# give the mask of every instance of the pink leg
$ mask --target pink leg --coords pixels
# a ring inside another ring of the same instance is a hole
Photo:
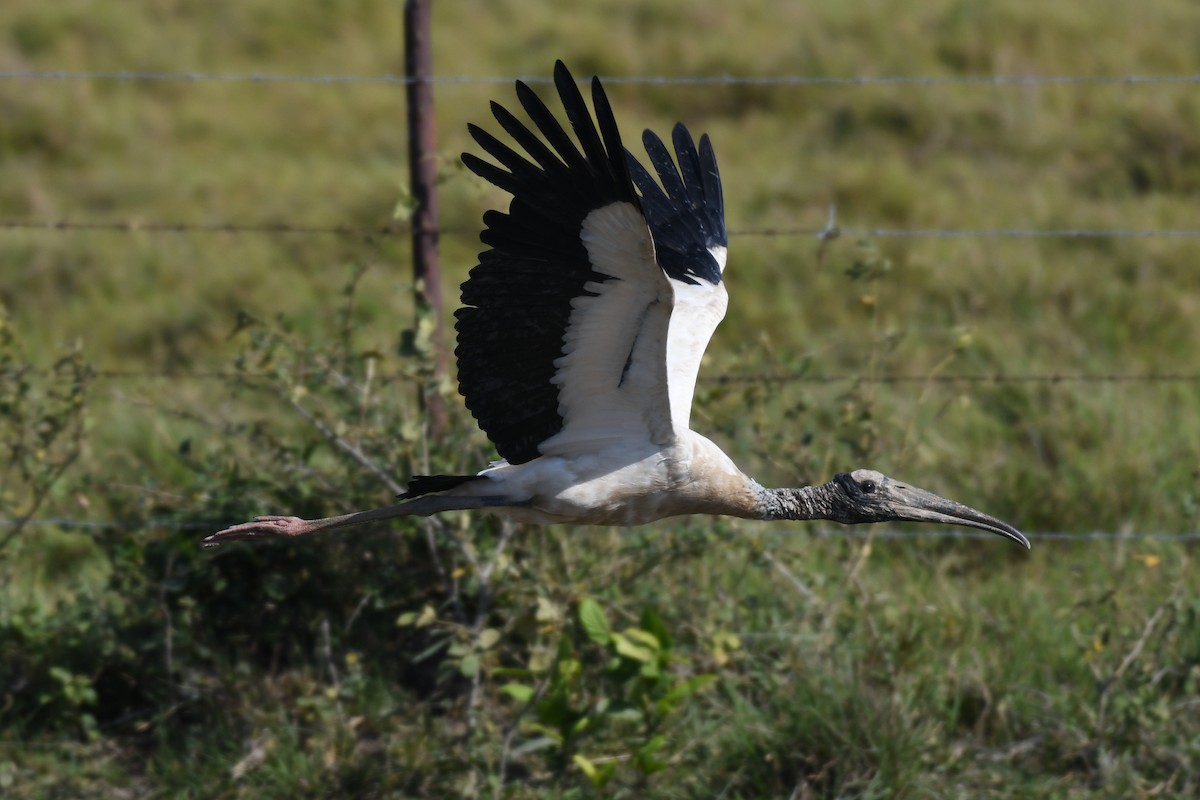
[[[313,520],[306,520],[293,516],[281,516],[273,515],[256,517],[253,521],[232,526],[212,534],[202,541],[205,547],[216,547],[229,541],[265,538],[292,538],[324,530],[414,514],[415,510],[410,503],[389,506],[338,516]]]
[[[294,538],[319,531],[405,516],[419,515],[426,516],[444,511],[521,505],[503,497],[488,496],[482,497],[428,496],[412,500],[405,503],[316,520],[306,520],[292,516],[258,516],[253,521],[230,526],[203,539],[203,547],[217,547],[229,541],[266,538]]]
[[[203,547],[217,547],[226,542],[238,540],[277,537],[295,537],[311,533],[320,528],[313,524],[320,521],[310,521],[292,516],[278,516],[271,515],[255,517],[251,522],[234,525],[212,534],[203,540]]]

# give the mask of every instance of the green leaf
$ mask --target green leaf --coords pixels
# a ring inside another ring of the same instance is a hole
[[[563,738],[561,732],[568,726],[574,717],[574,713],[565,697],[557,694],[553,694],[548,697],[544,697],[536,706],[535,710],[537,716],[540,721],[557,729],[555,734],[559,739]]]
[[[492,676],[498,678],[506,677],[513,678],[532,678],[536,674],[533,670],[522,667],[497,667],[490,672]]]
[[[562,616],[561,609],[552,601],[548,598],[540,596],[537,599],[537,609],[535,613],[535,620],[540,623],[551,623],[559,621]]]
[[[533,687],[513,682],[510,682],[500,687],[500,691],[520,703],[528,703],[534,695],[534,691]]]
[[[531,653],[528,664],[529,673],[538,674],[545,672],[554,664],[555,658],[554,653],[541,649]]]
[[[416,617],[412,623],[417,627],[425,627],[434,623],[437,619],[436,612],[431,605],[426,604],[421,611]]]
[[[631,628],[624,631],[625,636],[635,639],[656,651],[661,650],[661,644],[659,638],[651,632],[636,628]]]
[[[594,787],[598,789],[603,788],[611,779],[615,772],[617,764],[614,760],[598,765],[580,754],[576,754],[572,756],[574,762],[587,777]]]
[[[478,638],[478,646],[480,650],[487,650],[493,647],[501,638],[501,632],[493,628],[488,628],[481,631]]]
[[[563,741],[563,736],[559,731],[536,722],[532,722],[528,724],[528,730],[542,734],[544,738],[548,739],[555,743],[560,745]]]
[[[393,219],[403,221],[409,221],[419,204],[414,197],[406,193],[397,200],[393,209]]]
[[[644,721],[645,716],[641,710],[632,706],[625,706],[610,711],[604,716],[608,720],[634,723],[639,724]]]
[[[672,645],[672,640],[661,618],[653,609],[647,607],[642,610],[640,624],[641,622],[641,628],[651,633],[657,638],[660,643],[662,650],[669,650]]]
[[[665,715],[679,706],[684,700],[702,690],[716,681],[717,676],[713,674],[701,674],[678,682],[670,688],[667,692],[656,704],[656,709],[660,715]]]
[[[582,664],[578,659],[570,658],[562,658],[558,663],[558,673],[556,683],[565,683],[571,681],[582,672]]]
[[[580,601],[578,610],[579,618],[585,632],[589,639],[597,644],[604,646],[608,645],[611,640],[611,634],[603,611],[598,603],[589,597]]]
[[[512,756],[521,756],[525,754],[532,753],[558,746],[561,742],[561,738],[555,732],[550,735],[546,735],[526,741],[512,750]],[[541,732],[545,731],[535,723],[527,726],[528,731]]]
[[[460,663],[459,670],[464,677],[471,678],[475,677],[479,671],[479,657],[475,654],[471,654],[464,657]]]
[[[621,633],[612,633],[611,639],[618,654],[626,658],[643,663],[651,661],[655,658],[655,652],[649,648],[633,643]]]
[[[667,740],[661,735],[656,735],[650,739],[635,752],[634,761],[636,767],[644,774],[652,774],[667,768],[667,763],[653,755],[665,746]]]
[[[639,755],[651,755],[659,751],[665,746],[666,742],[665,736],[660,734],[654,736],[641,746],[637,751]]]
[[[598,774],[597,768],[589,759],[579,754],[574,754],[572,758],[574,762],[587,777],[594,782]]]
[[[434,655],[447,647],[450,642],[449,638],[443,638],[436,641],[424,650],[411,658],[411,663],[419,663]]]

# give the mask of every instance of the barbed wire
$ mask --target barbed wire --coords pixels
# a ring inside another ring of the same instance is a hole
[[[1188,373],[1089,373],[961,374],[909,375],[905,374],[866,375],[852,374],[812,374],[805,372],[791,373],[729,374],[698,378],[701,382],[721,384],[761,383],[766,384],[797,383],[819,383],[927,384],[932,383],[944,384],[1031,383],[1051,384],[1070,383],[1200,383],[1200,374]]]
[[[1120,75],[1018,74],[968,75],[855,75],[849,76],[785,75],[761,76],[718,74],[713,75],[610,75],[601,77],[606,84],[649,85],[831,87],[909,86],[928,87],[967,86],[1018,87],[1065,85],[1090,86],[1200,85],[1200,74]],[[60,70],[18,69],[0,71],[0,80],[155,82],[276,84],[289,83],[328,85],[376,84],[405,86],[420,79],[392,73],[372,74],[308,74],[283,73],[146,70]],[[554,80],[547,75],[479,76],[463,75],[437,75],[427,80],[434,85],[485,85],[510,84],[518,80],[531,84],[550,85]]]
[[[887,374],[871,375],[852,373],[823,373],[801,370],[794,372],[755,373],[730,373],[698,377],[699,383],[716,384],[776,384],[797,383],[820,384],[855,383],[874,384],[1076,384],[1123,383],[1200,384],[1200,373],[1179,372],[1169,373],[1059,373],[919,374]],[[90,378],[101,380],[266,380],[279,376],[269,372],[244,372],[214,369],[197,371],[97,369],[89,373]],[[0,377],[15,377],[21,374],[52,376],[55,371],[45,368],[0,371]],[[392,372],[376,375],[379,380],[404,379],[412,376],[406,372]]]
[[[793,529],[772,529],[771,536],[811,536],[817,538],[845,538],[885,540],[924,539],[949,539],[996,540],[996,534],[986,532],[948,529],[936,530],[914,530],[855,528],[840,530],[829,528],[818,528],[813,530]],[[1190,532],[1118,532],[1114,531],[1062,532],[1049,531],[1024,534],[1032,541],[1056,542],[1134,541],[1139,540],[1178,542],[1200,541],[1200,531]]]
[[[374,227],[366,227],[343,224],[325,225],[294,223],[241,223],[229,222],[195,223],[148,221],[118,221],[78,222],[66,220],[33,221],[29,220],[0,220],[0,230],[46,232],[62,232],[167,233],[178,234],[189,233],[212,234],[281,234],[330,235],[366,238],[380,236],[387,236],[410,232],[411,228],[406,222]]]
[[[264,223],[245,223],[225,222],[199,223],[150,221],[115,221],[79,222],[67,220],[0,220],[0,230],[60,233],[197,234],[327,235],[366,239],[410,234],[412,229],[406,222],[370,227],[346,224]],[[985,229],[900,228],[880,227],[838,227],[838,236],[876,238],[931,238],[952,239],[963,238],[1064,239],[1175,238],[1200,238],[1200,228],[1034,228],[1024,227]],[[792,228],[733,228],[728,232],[733,236],[769,238],[818,237],[829,232],[829,228],[796,227]],[[479,227],[451,227],[439,228],[438,234],[472,236],[479,234]]]
[[[861,527],[836,528],[828,527],[805,528],[797,526],[790,528],[774,527],[755,535],[790,538],[800,536],[828,539],[843,538],[886,540],[925,539],[962,539],[995,540],[996,534],[986,532],[950,529],[906,530],[891,528],[874,529]],[[225,528],[242,521],[198,520],[181,520],[174,518],[118,519],[98,520],[70,517],[48,517],[27,520],[0,518],[0,528],[20,525],[34,527],[57,527],[66,529],[97,530],[120,528],[155,528],[177,531],[213,531]],[[1191,542],[1200,540],[1200,531],[1188,532],[1087,531],[1081,532],[1046,531],[1025,534],[1031,541],[1056,542],[1137,541]],[[678,531],[684,536],[689,531]]]
[[[1059,238],[1115,238],[1192,237],[1200,236],[1200,229],[1113,229],[1091,228],[1008,228],[986,229],[975,228],[965,229],[862,227],[846,227],[836,229],[840,236],[879,238],[1014,238],[1018,239]],[[758,229],[731,230],[729,234],[754,237],[820,236],[828,230],[824,228],[766,228]]]

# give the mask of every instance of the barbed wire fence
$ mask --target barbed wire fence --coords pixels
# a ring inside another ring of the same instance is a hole
[[[823,527],[809,528],[798,526],[790,529],[775,527],[756,532],[753,536],[777,539],[791,539],[802,537],[822,539],[841,538],[883,540],[940,539],[953,540],[995,540],[995,534],[951,529],[935,530],[904,530],[888,528],[839,528]],[[0,528],[20,524],[29,527],[52,527],[81,530],[111,530],[125,528],[152,528],[161,530],[211,532],[245,520],[182,520],[175,518],[119,519],[101,520],[59,516],[32,519],[25,521],[0,518]],[[1111,531],[1065,532],[1047,531],[1024,534],[1031,540],[1045,542],[1151,541],[1187,543],[1200,541],[1200,532],[1163,532]]]
[[[753,373],[726,373],[715,375],[700,375],[698,382],[714,384],[828,384],[851,383],[878,384],[1087,384],[1155,383],[1200,384],[1200,373],[1112,373],[940,374],[888,374],[876,375],[841,373],[821,373],[802,370],[794,372]],[[219,370],[197,371],[152,370],[115,370],[101,369],[91,371],[88,377],[92,379],[118,381],[151,380],[212,380],[216,381],[269,379],[273,374]],[[405,373],[376,373],[376,379],[384,380],[408,378]],[[43,369],[22,370],[20,374],[51,375],[53,370]],[[16,376],[16,371],[0,371],[0,377]]]
[[[861,87],[906,85],[922,87],[986,86],[996,87],[1200,85],[1200,74],[1108,75],[1051,74],[901,75],[816,76],[812,75],[741,76],[725,74],[721,75],[682,75],[600,76],[607,85],[772,86],[789,87]],[[420,80],[393,73],[369,74],[238,72],[141,70],[58,70],[14,69],[0,71],[0,80],[222,83],[299,83],[333,85],[375,84],[404,86]],[[510,84],[517,80],[536,85],[553,85],[553,79],[545,75],[473,76],[469,75],[441,75],[428,78],[428,82],[438,85],[485,85]]]
[[[1012,75],[770,76],[704,75],[606,76],[608,85],[680,86],[739,86],[837,88],[907,86],[934,88],[975,87],[1011,88],[1065,86],[1122,87],[1153,86],[1194,86],[1200,84],[1200,75],[1180,74],[1140,75]],[[134,234],[241,236],[334,236],[372,241],[411,233],[410,225],[399,223],[370,227],[337,223],[234,221],[201,222],[156,220],[140,221],[53,219],[0,219],[0,232],[71,235]],[[890,375],[823,374],[802,370],[797,372],[724,374],[699,379],[712,384],[764,383],[985,384],[1027,383],[1048,384],[1200,384],[1200,372],[1082,374],[1078,373]],[[771,238],[843,236],[904,239],[1006,238],[1011,239],[1120,239],[1200,237],[1200,228],[1163,228],[1023,227],[955,229],[873,227],[830,227],[748,228],[729,231],[734,236]],[[272,84],[293,83],[329,86],[378,85],[410,86],[415,80],[402,75],[300,74],[246,72],[0,69],[0,81],[73,81],[139,83],[147,82]],[[167,518],[102,520],[54,516],[34,519],[0,519],[0,529],[19,526],[99,530],[142,527],[179,531],[203,531],[225,526],[230,522]],[[807,536],[816,538],[927,539],[989,539],[992,534],[952,530],[928,530],[799,528],[791,530],[772,529],[764,535],[776,538]],[[1200,532],[1146,532],[1122,531],[1028,533],[1030,539],[1043,542],[1148,541],[1186,543],[1200,541]],[[270,377],[219,370],[101,370],[92,371],[91,378],[109,381],[162,380],[222,380]],[[550,85],[553,80],[544,75],[512,76],[439,75],[425,80],[439,86],[500,85],[520,80],[533,85]],[[440,227],[439,234],[475,237],[477,228]],[[47,375],[51,370],[28,370]]]
[[[406,225],[382,226],[371,228],[339,224],[267,223],[244,223],[230,222],[194,223],[155,221],[123,222],[119,221],[25,220],[0,219],[0,230],[66,233],[230,234],[339,236],[366,240],[409,234],[412,230]],[[874,238],[925,238],[944,239],[967,238],[1052,239],[1114,239],[1163,237],[1172,238],[1200,238],[1200,228],[1044,228],[950,229],[928,228],[840,227],[835,229],[837,235]],[[770,238],[817,237],[830,234],[831,228],[796,227],[792,228],[734,228],[729,231],[730,236]],[[476,236],[478,229],[446,226],[439,229],[442,235]]]

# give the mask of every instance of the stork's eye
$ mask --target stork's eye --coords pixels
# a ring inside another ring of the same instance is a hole
[[[859,484],[861,490],[865,493],[871,493],[875,492],[876,488],[875,482],[870,480],[866,480]]]

